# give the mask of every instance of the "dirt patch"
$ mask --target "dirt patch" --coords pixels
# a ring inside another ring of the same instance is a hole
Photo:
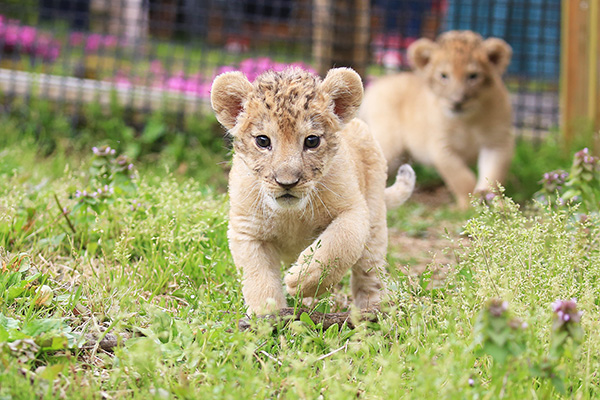
[[[468,246],[470,240],[461,234],[462,228],[468,217],[466,213],[456,210],[450,193],[444,186],[427,189],[417,190],[406,207],[413,207],[415,212],[409,212],[401,227],[396,224],[389,227],[389,251],[390,259],[395,261],[396,267],[405,273],[421,273],[428,265],[434,270],[442,271],[455,265],[458,261],[457,255],[460,251],[461,247]]]

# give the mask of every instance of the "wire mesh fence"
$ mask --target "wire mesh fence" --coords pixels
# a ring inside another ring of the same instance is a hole
[[[227,70],[241,70],[251,79],[267,69],[281,69],[291,64],[320,73],[333,66],[352,66],[369,82],[371,77],[408,68],[405,49],[418,37],[434,37],[442,31],[452,29],[472,29],[486,36],[502,37],[514,48],[513,60],[506,77],[515,105],[514,124],[522,132],[545,132],[558,124],[558,93],[560,30],[560,0],[188,0],[3,0],[0,4],[0,89],[7,104],[14,98],[44,97],[61,104],[69,104],[71,111],[87,102],[107,103],[116,98],[126,107],[145,113],[164,108],[186,115],[208,112],[209,89],[214,76]]]

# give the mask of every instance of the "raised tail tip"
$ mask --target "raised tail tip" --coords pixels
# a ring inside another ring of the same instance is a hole
[[[404,164],[399,169],[396,176],[396,179],[393,185],[385,189],[385,196],[386,206],[388,210],[398,207],[406,201],[412,195],[416,181],[416,174],[412,167],[408,164]]]

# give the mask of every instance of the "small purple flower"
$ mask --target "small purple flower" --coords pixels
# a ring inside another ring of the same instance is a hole
[[[469,378],[468,381],[469,386],[472,386],[470,387],[474,386],[474,382],[475,383],[473,378]]]
[[[492,299],[489,304],[488,309],[490,313],[491,314],[496,317],[500,317],[508,308],[508,302],[506,301],[502,301],[499,299]]]
[[[556,170],[554,171],[548,172],[543,175],[543,179],[539,183],[543,185],[545,191],[552,193],[561,188],[565,184],[567,179],[568,179],[569,175],[566,171],[562,170]]]
[[[101,146],[100,148],[96,147],[91,148],[95,156],[105,157],[110,155],[114,155],[116,154],[116,150],[111,148],[110,146]]]
[[[492,201],[496,196],[496,194],[492,192],[489,192],[485,194],[485,200],[488,202]]]
[[[527,328],[528,326],[528,324],[520,319],[518,318],[512,318],[512,319],[508,321],[508,324],[512,329],[517,330],[522,330]]]
[[[559,326],[570,322],[577,323],[581,321],[582,312],[577,310],[577,301],[574,297],[570,300],[558,300],[551,304],[552,308],[556,315]]]
[[[574,165],[577,165],[589,168],[598,165],[598,158],[591,155],[589,150],[587,147],[574,154]]]

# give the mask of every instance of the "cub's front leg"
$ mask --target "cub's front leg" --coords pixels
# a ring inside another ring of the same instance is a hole
[[[448,187],[455,197],[459,208],[464,209],[468,209],[470,202],[469,194],[473,192],[476,184],[476,177],[467,164],[460,156],[450,149],[446,147],[440,147],[433,152],[433,163],[436,169]]]
[[[369,213],[364,200],[359,206],[341,213],[309,247],[302,252],[286,276],[285,281],[288,293],[292,296],[309,297],[317,296],[329,290],[342,279],[343,275],[358,261],[364,251],[369,232]]]
[[[503,183],[511,163],[514,151],[514,142],[509,134],[506,136],[510,138],[504,143],[491,147],[482,147],[479,154],[478,163],[478,169],[479,175],[475,189],[476,193],[487,192],[492,189],[497,187],[497,183]]]
[[[258,240],[248,235],[240,233],[230,227],[229,234],[230,249],[236,266],[242,270],[243,279],[242,284],[243,295],[250,312],[261,314],[269,313],[285,307],[286,302],[281,280],[281,263],[279,255],[274,246],[270,243]]]

